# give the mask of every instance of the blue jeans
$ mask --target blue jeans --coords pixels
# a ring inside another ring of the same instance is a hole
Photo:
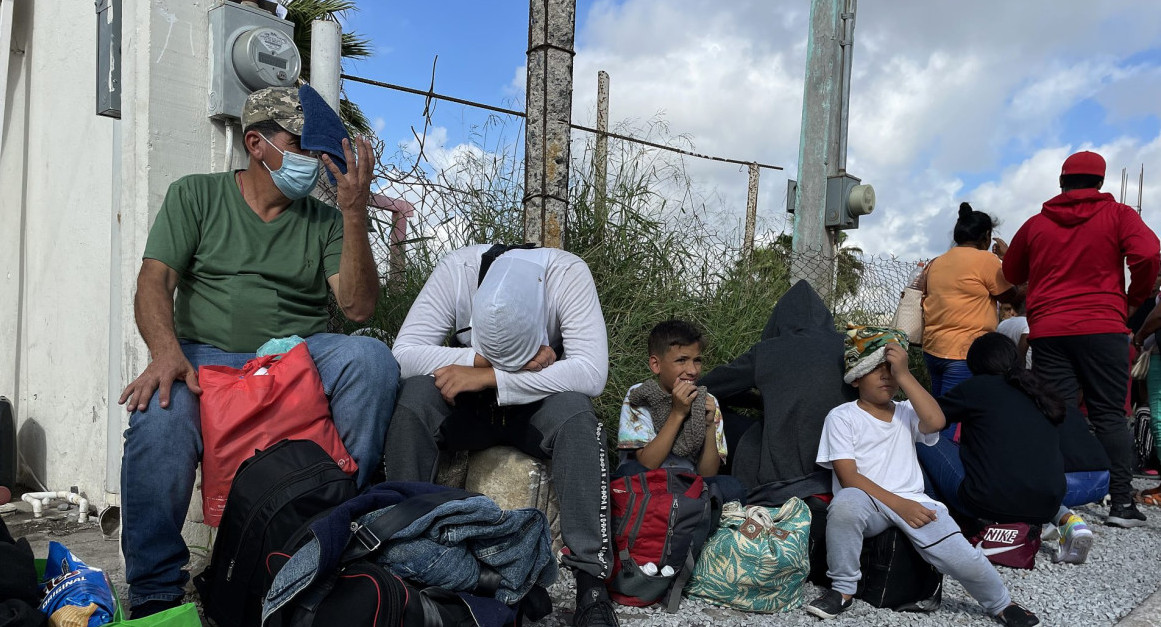
[[[200,426],[199,401],[182,382],[173,382],[168,409],[161,409],[157,391],[144,412],[133,412],[126,430],[122,466],[122,541],[131,608],[151,600],[178,600],[190,575],[182,570],[190,555],[181,533],[194,487],[195,471],[203,452]],[[306,338],[307,347],[319,372],[337,430],[345,446],[360,467],[355,479],[362,488],[381,462],[385,437],[397,394],[400,369],[388,347],[378,339],[323,333]],[[182,343],[182,351],[195,369],[202,365],[221,365],[240,368],[255,354],[229,353],[205,344]]]
[[[931,382],[931,392],[934,397],[942,396],[960,383],[972,377],[972,373],[967,366],[966,360],[957,360],[940,358],[925,352],[924,356]],[[959,424],[951,424],[940,432],[940,444],[946,440],[949,444],[957,441],[955,437],[959,428]]]
[[[972,512],[968,511],[958,497],[958,490],[965,476],[965,471],[960,456],[958,444],[944,438],[942,432],[940,439],[932,446],[916,442],[917,457],[926,476],[930,481],[930,485],[925,485],[925,491],[927,495],[942,502],[953,510],[975,516]]]
[[[957,360],[940,358],[925,352],[924,356],[931,380],[931,394],[936,397],[941,396],[963,381],[973,376],[967,366],[966,360]]]

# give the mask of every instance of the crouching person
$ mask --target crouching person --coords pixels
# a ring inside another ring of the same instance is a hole
[[[179,605],[189,576],[183,569],[190,555],[181,534],[202,449],[197,368],[202,365],[243,366],[267,339],[302,335],[319,371],[337,431],[359,468],[356,480],[363,486],[377,467],[396,396],[399,369],[388,347],[376,339],[326,333],[328,285],[347,318],[358,321],[371,317],[378,294],[378,280],[366,233],[367,205],[375,160],[368,140],[359,137],[356,157],[348,140],[341,142],[348,171],[342,174],[330,157],[309,155],[300,145],[304,119],[296,88],[269,88],[250,94],[241,117],[249,164],[246,170],[186,176],[171,185],[147,239],[134,302],[137,326],[153,358],[142,374],[126,387],[119,400],[132,412],[125,438],[122,472],[123,549],[132,619],[140,618]],[[324,162],[337,181],[338,209],[310,197]]]
[[[586,264],[573,254],[556,249],[514,249],[476,245],[448,253],[429,277],[404,321],[394,347],[403,379],[397,409],[387,436],[385,467],[388,480],[433,481],[441,451],[477,450],[508,443],[536,458],[552,458],[553,482],[561,503],[561,535],[567,550],[562,562],[576,573],[577,586],[576,626],[617,626],[617,619],[603,582],[612,567],[611,534],[608,525],[608,474],[605,437],[589,398],[600,394],[607,379],[608,353],[606,329],[592,276]]]
[[[848,330],[845,381],[858,389],[859,399],[836,407],[826,418],[816,461],[832,469],[834,498],[827,512],[827,573],[833,588],[803,608],[819,618],[833,618],[851,606],[860,577],[860,556],[864,539],[878,535],[893,525],[902,530],[923,558],[941,572],[958,580],[986,611],[1004,624],[1028,627],[1040,624],[1035,615],[1011,601],[1010,594],[993,566],[981,552],[969,544],[943,504],[926,497],[914,443],[934,444],[946,422],[938,404],[909,371],[905,336],[891,328],[855,327]],[[898,402],[891,400],[901,388],[911,400]]]

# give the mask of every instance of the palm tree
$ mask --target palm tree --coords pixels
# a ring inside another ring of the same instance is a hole
[[[309,81],[311,50],[311,23],[318,19],[335,20],[349,11],[358,11],[354,0],[292,0],[286,4],[287,14],[286,19],[294,24],[295,42],[302,60],[301,79]],[[351,134],[371,135],[372,131],[368,119],[356,104],[344,98],[340,98],[340,116]],[[372,54],[371,42],[357,33],[342,32],[340,55],[342,59],[360,59],[368,57]]]

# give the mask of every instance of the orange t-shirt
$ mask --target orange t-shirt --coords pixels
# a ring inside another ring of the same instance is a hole
[[[923,302],[924,318],[924,351],[937,357],[959,360],[965,359],[969,347],[976,338],[997,328],[998,320],[995,298],[1013,286],[1003,277],[1001,260],[991,252],[968,247],[957,246],[930,262],[927,281],[927,295]]]

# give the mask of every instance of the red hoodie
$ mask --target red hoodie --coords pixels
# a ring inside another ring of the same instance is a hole
[[[1141,306],[1149,295],[1161,263],[1159,240],[1131,207],[1114,201],[1113,195],[1092,188],[1065,192],[1046,202],[1041,212],[1027,221],[1015,235],[1003,260],[1003,271],[1006,279],[1013,284],[1028,283],[1027,306],[1030,338],[1108,333],[1126,333],[1127,307]],[[1130,272],[1130,285],[1126,296],[1124,268],[1127,261]]]

